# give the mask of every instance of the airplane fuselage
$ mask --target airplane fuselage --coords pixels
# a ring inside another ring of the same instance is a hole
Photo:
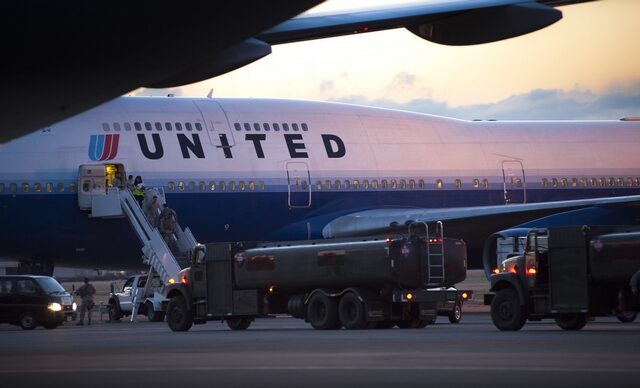
[[[327,223],[340,216],[362,210],[392,208],[440,208],[500,205],[640,194],[640,122],[628,121],[526,122],[466,121],[413,113],[340,104],[302,101],[245,99],[120,98],[92,110],[0,146],[0,258],[39,258],[55,260],[56,264],[95,268],[128,268],[141,266],[140,245],[126,219],[93,219],[78,207],[78,194],[84,189],[78,179],[78,167],[87,164],[118,164],[124,166],[126,175],[141,175],[146,185],[161,188],[169,205],[177,211],[180,224],[190,227],[198,241],[285,240],[320,238]]]

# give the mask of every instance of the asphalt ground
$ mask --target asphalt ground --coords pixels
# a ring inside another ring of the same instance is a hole
[[[519,332],[500,332],[494,327],[487,313],[467,313],[460,324],[450,324],[446,317],[439,317],[436,323],[423,329],[345,330],[316,331],[302,321],[287,317],[258,319],[245,331],[231,331],[225,324],[214,322],[195,326],[188,332],[172,333],[165,323],[150,323],[141,316],[138,322],[105,323],[96,318],[91,326],[77,326],[71,321],[54,330],[24,331],[16,326],[0,325],[0,387],[52,387],[56,386],[121,387],[175,386],[186,387],[469,387],[640,387],[640,323],[623,324],[612,318],[599,318],[578,332],[563,331],[550,321],[528,323]]]

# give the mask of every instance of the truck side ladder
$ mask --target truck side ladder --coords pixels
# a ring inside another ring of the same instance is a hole
[[[427,238],[429,239],[428,246],[428,279],[427,286],[436,286],[441,285],[445,278],[444,255],[444,242],[443,223],[437,220],[435,237],[429,236],[427,228]]]

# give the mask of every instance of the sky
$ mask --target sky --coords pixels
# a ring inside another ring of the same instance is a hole
[[[212,88],[214,97],[289,98],[345,102],[448,116],[464,119],[618,119],[622,117],[640,116],[640,23],[636,22],[640,11],[640,0],[603,0],[594,2],[561,7],[564,17],[552,26],[527,35],[498,42],[472,46],[454,47],[435,44],[422,39],[403,29],[331,38],[273,46],[271,55],[235,71],[198,83],[171,89],[138,89],[132,95],[153,95],[206,96]],[[320,12],[394,4],[388,0],[330,0],[310,12]]]

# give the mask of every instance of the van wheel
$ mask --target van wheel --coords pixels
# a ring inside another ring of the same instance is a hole
[[[335,300],[321,293],[315,293],[308,302],[307,309],[307,317],[313,328],[320,330],[326,330],[338,328],[342,325],[338,318],[338,308]]]
[[[353,292],[347,292],[340,300],[338,310],[339,320],[346,329],[354,330],[354,329],[358,330],[366,328],[369,325],[365,319],[365,310],[364,305]]]
[[[462,317],[462,313],[461,304],[458,302],[456,302],[453,308],[448,315],[449,320],[451,324],[456,324],[460,322]]]
[[[555,318],[557,325],[561,328],[565,330],[579,330],[583,328],[586,324],[587,318],[585,314],[564,314]]]
[[[113,322],[115,321],[119,321],[122,316],[122,314],[118,306],[114,303],[110,303],[108,306],[108,311],[109,321]]]
[[[491,317],[494,324],[499,330],[506,331],[516,331],[522,328],[526,320],[526,315],[525,308],[520,305],[518,294],[514,289],[509,287],[499,290],[496,294],[491,304]]]
[[[193,318],[191,312],[188,310],[185,298],[181,295],[174,297],[169,301],[166,314],[167,322],[171,330],[176,331],[185,331],[189,330],[193,323]]]
[[[164,320],[165,314],[164,312],[160,311],[156,311],[154,308],[153,303],[149,302],[146,302],[146,314],[149,321],[154,322],[160,322]]]
[[[36,326],[36,322],[34,314],[31,312],[25,312],[20,316],[19,321],[20,326],[25,330],[33,330]]]
[[[637,312],[635,311],[625,311],[623,312],[618,314],[617,317],[619,321],[625,323],[629,323],[634,322],[637,316]]]
[[[246,317],[233,317],[235,318],[230,318],[226,319],[226,322],[229,328],[233,330],[245,330],[249,327],[253,320],[252,318]]]

